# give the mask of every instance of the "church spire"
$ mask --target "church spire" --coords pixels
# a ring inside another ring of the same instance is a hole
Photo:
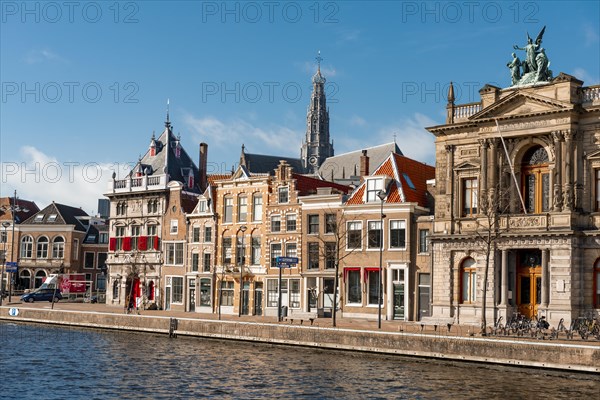
[[[168,98],[167,100],[167,105],[166,116],[165,127],[169,128],[171,125],[169,115],[169,108],[170,102]]]
[[[330,141],[329,128],[329,113],[326,102],[325,85],[326,80],[321,73],[320,66],[323,59],[319,50],[316,58],[317,64],[317,72],[312,76],[313,89],[309,106],[307,112],[307,123],[306,136],[301,149],[301,156],[304,167],[306,171],[316,173],[323,162],[334,154],[333,145]]]

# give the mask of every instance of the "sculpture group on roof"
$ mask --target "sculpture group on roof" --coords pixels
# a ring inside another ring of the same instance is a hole
[[[536,38],[535,43],[527,32],[527,44],[522,48],[517,45],[512,46],[516,50],[522,50],[526,51],[526,58],[523,62],[517,57],[516,53],[512,53],[513,58],[511,62],[507,63],[507,67],[511,70],[511,86],[521,86],[533,84],[540,82],[549,82],[552,78],[552,71],[548,68],[550,64],[543,47],[541,47],[542,39],[546,27],[544,26]]]

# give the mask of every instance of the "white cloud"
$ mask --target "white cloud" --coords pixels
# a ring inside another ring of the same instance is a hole
[[[359,116],[355,115],[351,117],[349,121],[351,126],[356,126],[363,127],[367,125],[367,123],[365,119]]]
[[[56,53],[47,48],[39,50],[39,49],[30,50],[27,54],[24,61],[28,64],[36,64],[45,62],[66,63],[69,61],[67,60]]]
[[[2,170],[1,179],[3,191],[2,196],[9,196],[16,188],[19,198],[35,201],[39,208],[43,208],[53,201],[75,207],[81,207],[88,213],[97,212],[97,201],[106,192],[113,173],[117,173],[118,177],[124,177],[132,165],[115,163],[111,164],[92,162],[78,162],[60,161],[55,157],[46,154],[32,146],[23,146],[21,150],[21,161],[3,162],[1,166]]]
[[[303,132],[295,131],[287,127],[273,124],[265,128],[257,127],[252,123],[240,118],[234,118],[226,121],[222,121],[212,116],[196,117],[188,113],[184,118],[184,123],[192,129],[197,135],[196,140],[206,142],[218,149],[230,149],[234,146],[244,144],[249,153],[274,154],[297,157],[303,135]]]
[[[573,70],[573,76],[574,76],[579,79],[584,81],[584,85],[588,86],[596,84],[600,81],[600,77],[598,76],[594,77],[583,68],[579,67],[578,67]]]

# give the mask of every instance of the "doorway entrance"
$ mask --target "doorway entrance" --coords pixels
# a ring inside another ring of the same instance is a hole
[[[250,286],[250,282],[244,282],[243,284],[242,297],[242,307],[241,314],[244,315],[248,315],[249,313],[249,304]]]
[[[196,290],[195,279],[190,279],[189,282],[189,311],[191,312],[195,312],[196,302]]]
[[[541,258],[541,251],[537,250],[530,250],[522,253],[519,259],[520,263],[517,269],[517,303],[518,311],[526,317],[531,318],[537,315],[538,308],[541,302],[542,277]]]
[[[261,282],[256,282],[255,284],[254,299],[254,315],[258,316],[262,315],[262,311],[263,291],[263,283]]]

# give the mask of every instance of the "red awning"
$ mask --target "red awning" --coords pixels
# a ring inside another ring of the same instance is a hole
[[[359,267],[346,267],[343,272],[344,274],[344,282],[346,281],[347,273],[350,271],[360,271],[361,268]]]
[[[379,272],[379,268],[377,267],[366,267],[363,272],[364,274],[364,282],[367,282],[368,280],[369,271],[370,272]],[[383,270],[382,273],[383,275]]]

